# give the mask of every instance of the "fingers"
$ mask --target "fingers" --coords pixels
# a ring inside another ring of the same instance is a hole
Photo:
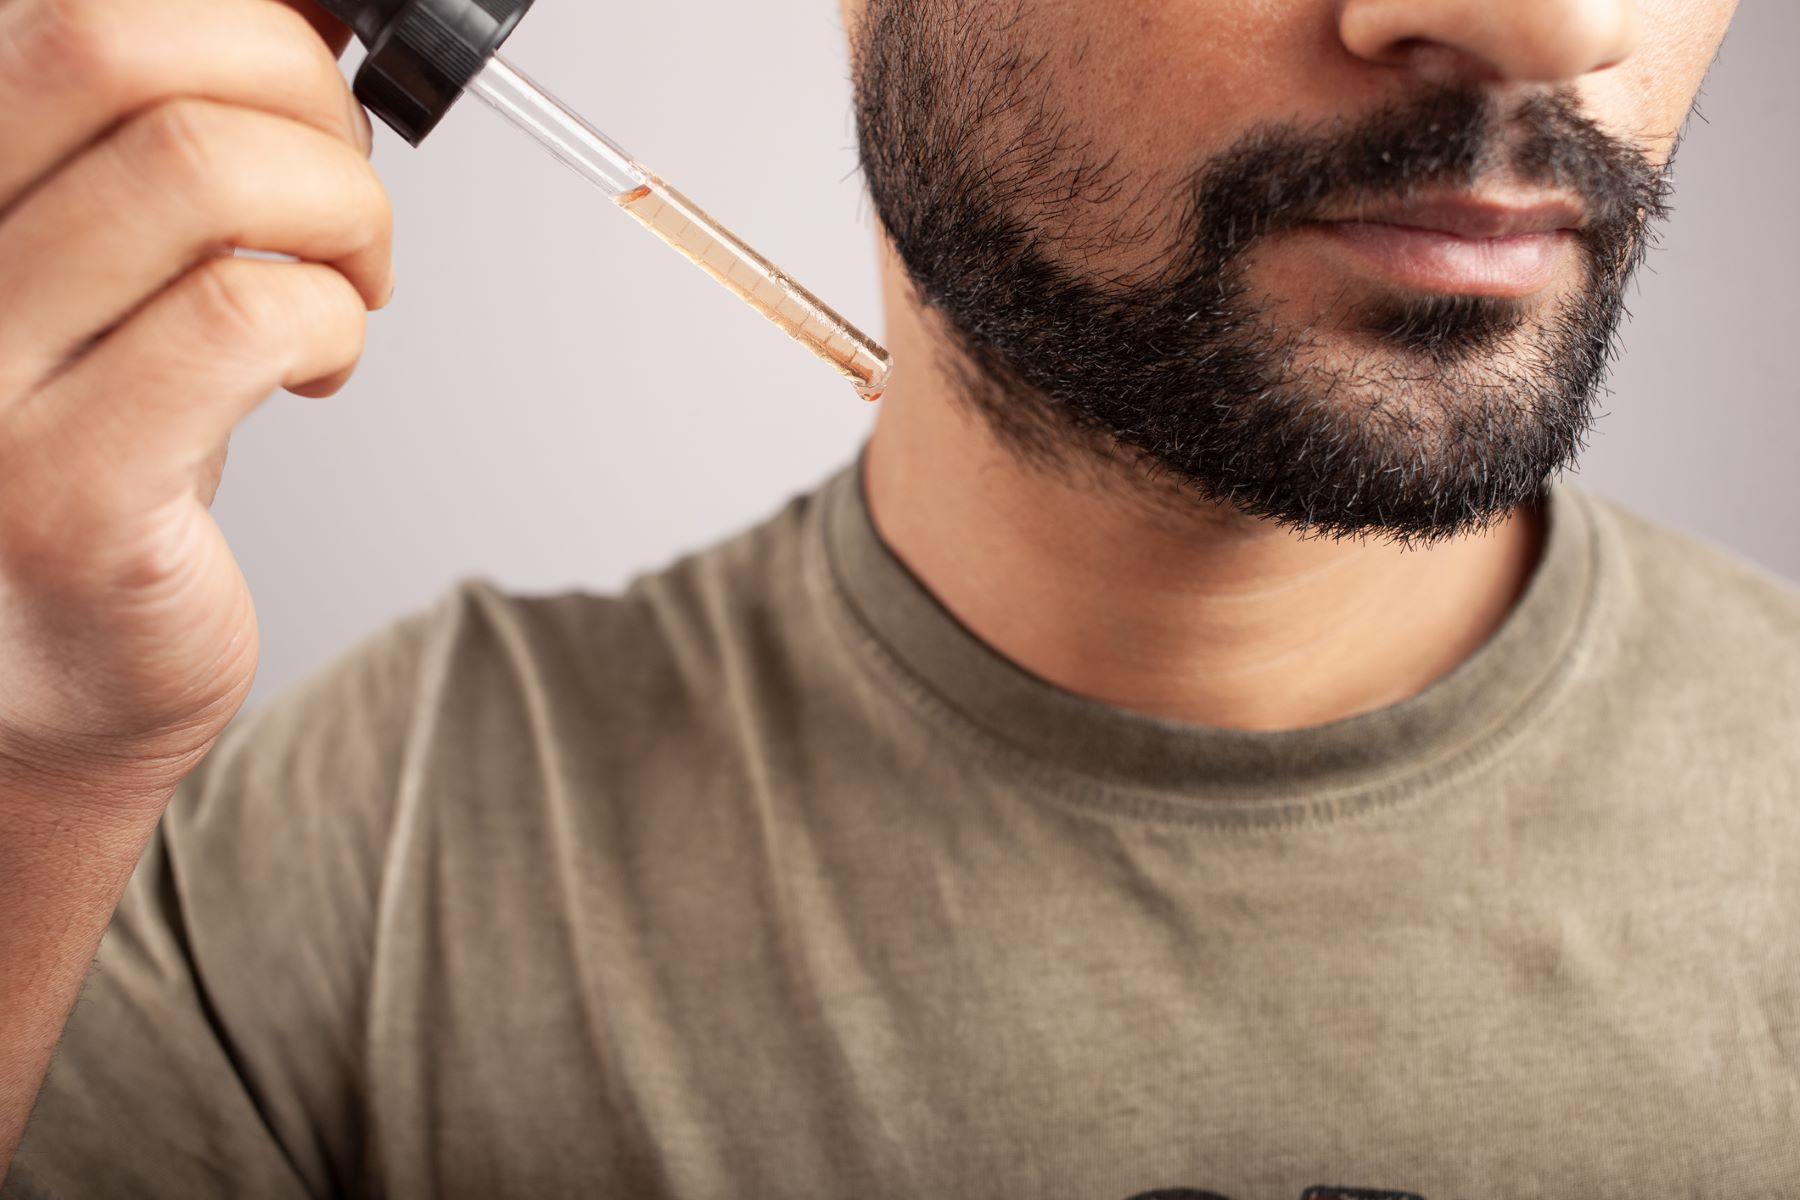
[[[340,57],[352,36],[351,31],[310,0],[277,0],[301,14],[321,37],[335,57]]]
[[[364,157],[337,138],[287,118],[206,100],[178,99],[145,110],[74,160],[25,198],[0,225],[0,263],[5,263],[6,288],[0,291],[0,396],[22,394],[91,337],[108,328],[187,268],[225,245],[276,252],[331,265],[341,271],[368,307],[380,307],[391,289],[392,216],[385,191]]]
[[[9,471],[33,464],[52,464],[60,476],[130,505],[144,496],[188,495],[233,428],[277,386],[297,386],[348,370],[360,357],[367,320],[363,299],[340,271],[324,264],[221,257],[197,265],[29,399],[13,415]]]
[[[307,124],[357,145],[365,127],[331,49],[302,15],[289,5],[257,0],[8,0],[0,5],[0,212],[4,212],[37,180],[125,116],[161,100],[185,94],[256,108]]]

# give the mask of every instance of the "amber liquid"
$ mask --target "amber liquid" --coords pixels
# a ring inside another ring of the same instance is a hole
[[[712,220],[707,214],[660,180],[654,178],[645,186],[617,198],[626,211],[847,377],[866,400],[878,399],[886,387],[891,361],[885,350],[769,262]]]

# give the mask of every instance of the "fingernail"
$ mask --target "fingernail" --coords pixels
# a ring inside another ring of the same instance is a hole
[[[351,92],[349,101],[351,113],[351,126],[357,140],[357,144],[367,158],[372,156],[373,137],[371,120],[366,110]]]

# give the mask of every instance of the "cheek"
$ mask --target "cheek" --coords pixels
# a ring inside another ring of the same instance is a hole
[[[1589,78],[1580,88],[1589,111],[1609,130],[1637,139],[1661,158],[1667,155],[1688,115],[1694,98],[1724,36],[1736,6],[1736,0],[1640,0],[1640,44],[1632,57],[1617,67]]]
[[[1072,122],[1095,147],[1118,152],[1120,167],[1145,178],[1185,178],[1197,163],[1231,143],[1254,124],[1308,113],[1307,101],[1295,81],[1307,79],[1334,50],[1331,4],[1315,0],[1055,0],[1031,7],[1046,25],[1039,46],[1055,48],[1049,63]]]
[[[1362,111],[1387,99],[1393,81],[1350,55],[1338,38],[1334,0],[1038,0],[1025,9],[1032,40],[1056,81],[1056,97],[1083,138],[1117,156],[1118,165],[1149,181],[1180,181],[1199,162],[1262,121],[1324,121],[1337,114]],[[1638,51],[1622,66],[1589,77],[1578,85],[1590,112],[1607,127],[1666,151],[1679,129],[1736,8],[1737,0],[1637,0],[1641,35]]]

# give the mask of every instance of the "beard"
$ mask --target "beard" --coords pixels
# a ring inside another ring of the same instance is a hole
[[[1041,469],[1071,473],[1104,460],[1135,459],[1138,490],[1173,495],[1188,509],[1223,507],[1321,538],[1376,536],[1410,546],[1486,530],[1521,504],[1541,501],[1552,477],[1575,459],[1592,428],[1628,285],[1666,205],[1666,170],[1585,118],[1569,90],[1538,93],[1507,112],[1477,86],[1421,86],[1376,111],[1315,126],[1261,125],[1197,166],[1164,205],[1065,118],[1042,57],[1018,41],[1025,24],[1019,0],[873,0],[852,45],[861,162],[875,209],[923,305],[949,335],[948,382],[1010,452]],[[1247,281],[1251,252],[1283,233],[1346,210],[1496,178],[1555,187],[1580,199],[1586,214],[1575,234],[1582,281],[1539,305],[1493,297],[1377,292],[1326,318],[1285,319]],[[1088,273],[1081,264],[1101,253],[1167,242],[1174,245],[1134,272]]]

